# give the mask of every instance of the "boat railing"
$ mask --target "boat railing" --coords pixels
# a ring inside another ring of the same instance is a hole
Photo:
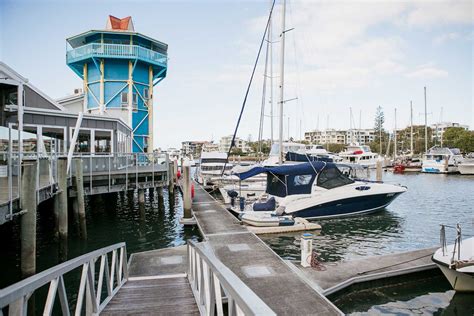
[[[225,315],[223,302],[227,300],[228,315],[276,315],[265,302],[258,297],[251,289],[216,257],[212,250],[206,242],[198,243],[188,240],[188,278],[195,297],[202,315],[221,315]]]
[[[26,315],[29,308],[31,312],[36,308],[43,306],[42,315],[51,315],[55,306],[59,307],[62,315],[68,315],[72,312],[76,315],[83,314],[84,309],[86,315],[98,315],[128,279],[128,271],[126,247],[124,242],[96,250],[65,262],[27,278],[4,289],[0,290],[0,315]],[[77,280],[77,278],[64,277],[65,275],[81,269],[78,291],[73,304],[69,298],[66,289],[65,280]],[[48,285],[48,291],[43,305],[38,301],[39,295],[38,290]],[[96,274],[96,262],[100,270]],[[59,296],[59,305],[54,303]],[[27,305],[30,300],[30,306]]]
[[[441,226],[440,233],[440,240],[442,252],[443,256],[447,255],[447,247],[446,232],[446,228],[451,228],[456,230],[456,234],[455,241],[452,254],[451,263],[453,264],[457,260],[459,261],[461,256],[461,252],[462,232],[461,227],[459,223],[455,225],[457,226],[452,226],[443,224],[439,225]]]

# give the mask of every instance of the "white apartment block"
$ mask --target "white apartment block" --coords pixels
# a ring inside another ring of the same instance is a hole
[[[375,131],[372,129],[364,129],[348,131],[344,130],[327,129],[323,131],[316,130],[308,132],[305,132],[305,140],[311,143],[316,144],[324,144],[331,143],[344,144],[348,144],[357,142],[362,145],[367,144],[371,142],[375,139]]]
[[[464,129],[466,130],[470,129],[468,125],[463,125],[459,123],[449,122],[439,122],[439,123],[431,125],[430,127],[433,131],[432,136],[432,140],[436,139],[441,140],[443,137],[443,135],[447,128],[454,127],[459,127]]]
[[[228,136],[225,136],[220,139],[219,146],[219,151],[222,152],[228,152],[231,145],[232,139],[232,135]],[[243,152],[241,153],[246,153],[250,151],[250,149],[246,141],[245,141],[240,138],[236,137],[234,141],[235,143],[235,148],[239,149]]]

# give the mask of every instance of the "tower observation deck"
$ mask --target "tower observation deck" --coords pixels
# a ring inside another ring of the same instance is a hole
[[[167,67],[167,51],[168,45],[142,34],[135,32],[131,17],[120,19],[109,15],[106,30],[91,30],[67,39],[67,47],[66,58],[68,66],[83,80],[84,99],[83,112],[122,118],[132,129],[133,140],[132,147],[134,152],[153,152],[153,87],[166,77]]]

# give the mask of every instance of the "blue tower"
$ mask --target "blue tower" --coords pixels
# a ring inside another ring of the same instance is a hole
[[[163,43],[139,33],[135,32],[131,17],[120,19],[109,15],[106,30],[91,30],[67,39],[68,46],[66,57],[68,66],[83,80],[84,100],[83,108],[84,112],[121,118],[129,125],[133,132],[132,148],[133,152],[153,152],[153,87],[166,77],[167,67],[167,44]]]

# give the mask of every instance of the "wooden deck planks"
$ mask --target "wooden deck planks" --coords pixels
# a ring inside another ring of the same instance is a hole
[[[199,310],[188,281],[185,277],[179,277],[175,278],[150,280],[128,281],[106,307],[101,315],[167,315],[171,314],[180,315],[199,315]]]

